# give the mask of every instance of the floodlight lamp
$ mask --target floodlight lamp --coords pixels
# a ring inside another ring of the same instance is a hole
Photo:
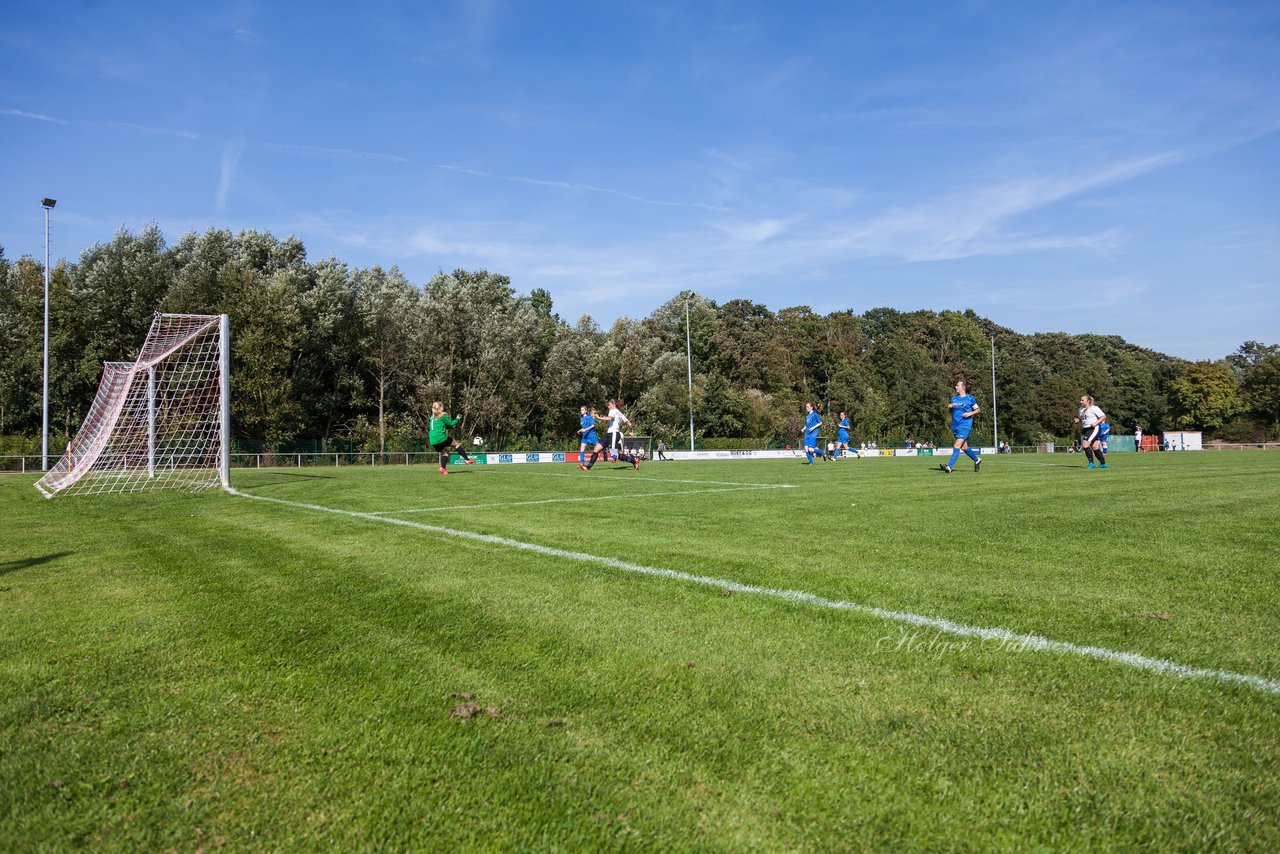
[[[51,209],[55,207],[57,203],[55,199],[48,198],[44,198],[42,201],[42,206],[46,207]]]

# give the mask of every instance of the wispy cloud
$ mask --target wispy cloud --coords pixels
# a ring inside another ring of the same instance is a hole
[[[1016,306],[1021,311],[1045,311],[1077,310],[1088,312],[1133,302],[1147,295],[1151,288],[1149,283],[1132,278],[1091,276],[1075,280],[1059,280],[1051,282],[1038,282],[1034,287],[983,288],[973,291],[971,297],[978,303],[996,307]]]
[[[717,222],[712,226],[737,243],[758,244],[785,233],[796,220],[795,218],[788,220],[776,218],[768,218],[759,220],[735,222]]]
[[[184,130],[149,126],[123,122],[108,122],[98,125],[102,126],[148,134],[166,136],[191,140],[199,140],[203,138],[200,134]]]
[[[4,115],[68,126],[103,128],[196,141],[207,139],[205,135],[183,129],[162,127],[119,121],[70,120],[14,109],[0,109],[0,115]],[[282,143],[269,143],[249,144],[242,141],[238,143],[237,159],[243,150],[252,148],[275,151],[287,154],[321,158],[376,161],[396,163],[410,163],[409,158],[385,153]]]
[[[199,134],[184,130],[143,125],[128,122],[112,121],[71,120],[13,109],[1,109],[0,114],[61,125],[100,128],[108,128],[155,135],[162,135],[194,140],[202,138]]]
[[[219,183],[215,196],[215,206],[220,211],[225,211],[227,206],[227,199],[233,184],[240,157],[244,149],[243,140],[236,139],[228,141],[224,146],[221,159]]]
[[[725,212],[731,209],[724,206],[695,202],[656,199],[620,191],[584,184],[531,177],[503,175],[449,164],[436,164],[435,168],[476,176],[517,183],[561,189],[573,192],[585,192],[603,194],[622,198],[644,204],[669,207],[700,209],[715,212]]]
[[[399,163],[410,163],[409,159],[401,156],[377,152],[371,152],[345,149],[285,144],[266,143],[257,147],[283,153],[314,157],[356,160],[366,160]]]
[[[1008,230],[1009,221],[1089,191],[1119,183],[1179,161],[1181,154],[1165,153],[1069,175],[1008,178],[992,184],[957,191],[913,207],[892,210],[868,220],[843,227],[843,233],[835,232],[823,240],[832,251],[844,251],[856,256],[886,256],[908,261],[933,261],[985,254],[1007,254],[1045,248],[1096,246],[1116,239],[1115,233],[1063,237]]]
[[[5,115],[39,121],[63,125],[70,125],[72,122],[41,114],[27,112],[14,109],[4,109],[0,111],[0,115]]]

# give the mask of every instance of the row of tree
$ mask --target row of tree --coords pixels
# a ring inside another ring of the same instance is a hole
[[[233,428],[237,438],[277,443],[300,439],[348,439],[367,449],[407,449],[421,443],[430,403],[437,399],[462,416],[461,434],[479,433],[510,447],[562,444],[575,435],[578,405],[620,398],[641,430],[674,443],[688,440],[690,401],[685,332],[692,352],[692,404],[698,437],[791,438],[799,434],[805,400],[832,412],[848,409],[859,441],[948,440],[946,402],[956,377],[966,376],[990,413],[992,344],[994,339],[1000,435],[1018,444],[1069,436],[1079,394],[1092,393],[1121,430],[1193,427],[1227,439],[1250,440],[1280,433],[1280,348],[1251,342],[1220,361],[1192,363],[1138,347],[1113,336],[1015,333],[969,311],[901,312],[889,308],[821,315],[801,305],[776,311],[744,299],[719,304],[690,291],[679,294],[644,318],[619,318],[607,331],[586,315],[572,323],[556,315],[546,290],[520,295],[505,275],[455,269],[417,287],[395,267],[351,268],[335,258],[309,263],[301,241],[254,231],[189,233],[170,246],[154,225],[100,244],[50,271],[50,432],[73,434],[95,393],[103,361],[135,357],[154,311],[230,314],[233,340]],[[29,256],[9,262],[0,247],[0,434],[37,435],[40,431],[44,269]],[[977,429],[978,441],[990,441],[992,424],[984,418]]]

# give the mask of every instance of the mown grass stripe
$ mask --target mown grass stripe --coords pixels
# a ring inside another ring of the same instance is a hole
[[[1280,697],[1280,680],[1210,668],[1197,667],[1122,651],[1049,639],[1042,636],[1018,633],[1008,629],[973,626],[945,619],[831,599],[803,591],[768,588],[730,580],[638,564],[607,557],[571,551],[489,535],[367,513],[244,493],[232,488],[229,493],[245,498],[409,528],[565,559],[597,564],[634,573],[715,587],[739,593],[757,595],[817,607],[854,612],[951,635],[996,642],[1006,649],[1048,652],[1099,659],[1133,668],[1181,678],[1206,679],[1241,685]]]
[[[562,503],[592,502],[625,499],[678,496],[728,492],[791,488],[786,485],[751,485],[732,488],[689,490],[626,494],[615,494],[600,496],[543,499],[520,501],[483,503],[371,512],[367,515],[380,517],[422,513],[538,505]]]

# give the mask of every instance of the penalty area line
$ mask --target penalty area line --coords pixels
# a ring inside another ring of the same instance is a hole
[[[939,618],[831,599],[803,591],[769,588],[713,577],[642,565],[607,557],[549,547],[496,536],[359,512],[244,493],[232,488],[227,492],[238,497],[419,530],[557,558],[600,565],[642,575],[679,581],[815,607],[856,613],[952,635],[996,642],[1006,649],[1046,652],[1090,658],[1145,671],[1187,679],[1204,679],[1240,685],[1280,697],[1280,679],[1181,664],[1173,661],[1099,647],[1054,640],[1037,635],[1019,633],[1004,628],[974,626]]]

